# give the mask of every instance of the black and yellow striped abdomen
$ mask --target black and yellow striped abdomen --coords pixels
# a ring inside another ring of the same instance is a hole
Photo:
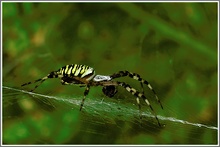
[[[71,65],[67,65],[61,68],[57,71],[58,75],[59,75],[63,77],[75,77],[86,78],[87,81],[91,80],[95,75],[95,73],[94,69],[86,65],[72,64]]]

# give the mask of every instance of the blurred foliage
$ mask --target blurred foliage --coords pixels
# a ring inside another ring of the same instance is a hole
[[[3,85],[20,89],[21,84],[38,79],[67,64],[85,64],[95,68],[97,74],[107,75],[122,70],[126,70],[138,73],[152,84],[165,108],[161,111],[149,91],[145,91],[157,114],[212,126],[217,126],[218,107],[217,100],[217,13],[217,3],[212,2],[192,3],[194,2],[174,3],[62,3],[52,2],[48,3],[32,2],[2,2],[2,37],[3,69],[2,73],[3,79]],[[138,113],[132,117],[125,117],[129,110],[137,109],[135,98],[120,87],[119,92],[113,99],[104,98],[104,102],[115,103],[115,107],[100,104],[104,97],[100,87],[94,87],[90,92],[85,102],[84,110],[79,113],[79,105],[68,103],[54,99],[48,99],[10,90],[2,89],[3,93],[3,144],[217,144],[217,130],[213,130],[166,121],[162,123],[167,125],[163,128],[158,127],[153,118],[145,118],[143,126],[139,125]],[[72,96],[82,99],[84,89],[76,86],[62,86],[59,81],[54,79],[45,82],[35,92],[59,97]],[[122,77],[123,81],[127,82],[138,89],[139,85],[136,81]],[[94,100],[101,101],[91,110],[87,109]],[[35,86],[31,85],[24,88],[28,91]],[[125,106],[128,111],[123,113]],[[116,106],[118,112],[113,111]],[[146,104],[144,110],[148,110]]]

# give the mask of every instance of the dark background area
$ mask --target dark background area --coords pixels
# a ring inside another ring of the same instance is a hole
[[[2,38],[3,68],[2,72],[3,86],[2,111],[3,144],[217,144],[217,130],[170,121],[160,120],[164,127],[159,127],[154,117],[146,116],[152,112],[142,100],[142,110],[145,117],[140,121],[135,97],[122,88],[118,88],[119,92],[111,99],[106,97],[102,94],[101,87],[92,87],[86,101],[82,112],[79,111],[79,104],[83,96],[84,89],[73,85],[63,86],[58,79],[51,79],[46,81],[34,91],[38,94],[43,94],[43,97],[32,93],[27,94],[26,91],[31,90],[35,85],[29,85],[25,87],[20,87],[21,84],[41,78],[67,64],[83,64],[93,67],[97,74],[109,75],[122,70],[126,70],[140,74],[145,79],[150,82],[164,105],[164,111],[160,108],[150,90],[145,85],[145,94],[152,104],[155,111],[160,116],[176,118],[194,123],[198,123],[217,127],[218,116],[217,63],[217,3],[110,3],[34,3],[22,2],[18,3],[8,2],[2,2]],[[140,85],[137,81],[127,78],[118,79],[128,83],[133,87],[140,90]]]

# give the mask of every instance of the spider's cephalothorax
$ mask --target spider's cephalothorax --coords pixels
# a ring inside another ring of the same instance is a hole
[[[150,90],[154,93],[156,99],[160,105],[162,109],[163,109],[162,105],[155,92],[151,85],[145,80],[140,77],[140,75],[126,71],[120,71],[109,76],[101,75],[96,75],[94,69],[90,67],[85,65],[71,64],[72,65],[67,65],[63,67],[56,71],[53,71],[46,76],[33,82],[29,82],[22,85],[20,86],[23,86],[34,83],[39,82],[31,91],[35,90],[39,85],[49,78],[60,78],[61,80],[61,84],[65,85],[70,84],[74,84],[86,87],[84,93],[84,97],[81,104],[80,109],[81,110],[83,106],[86,96],[89,92],[91,86],[103,86],[102,90],[105,95],[109,97],[113,97],[117,92],[117,86],[120,86],[124,88],[129,92],[136,97],[137,103],[140,110],[140,98],[144,100],[150,108],[152,111],[160,127],[160,125],[159,121],[150,103],[146,97],[145,97],[143,88],[143,84],[146,84]],[[134,79],[139,81],[141,85],[142,89],[142,93],[133,88],[129,85],[123,82],[115,81],[113,81],[113,79],[123,77],[124,77],[127,76]]]

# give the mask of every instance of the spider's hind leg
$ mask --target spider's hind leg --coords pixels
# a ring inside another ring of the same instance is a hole
[[[35,88],[29,91],[32,92],[33,91],[38,87],[47,79],[50,78],[57,78],[58,77],[58,73],[56,72],[51,72],[51,73],[44,77],[40,79],[36,80],[32,82],[28,82],[21,85],[21,86],[25,86],[31,84],[33,84],[39,82],[39,84],[38,84],[34,87]]]
[[[35,80],[34,82],[30,82],[22,84],[21,86],[25,86],[31,84],[33,84],[37,82],[41,82],[35,86],[34,89],[30,90],[30,92],[34,91],[38,86],[39,88],[39,85],[43,83],[48,77],[47,76],[41,79]]]

